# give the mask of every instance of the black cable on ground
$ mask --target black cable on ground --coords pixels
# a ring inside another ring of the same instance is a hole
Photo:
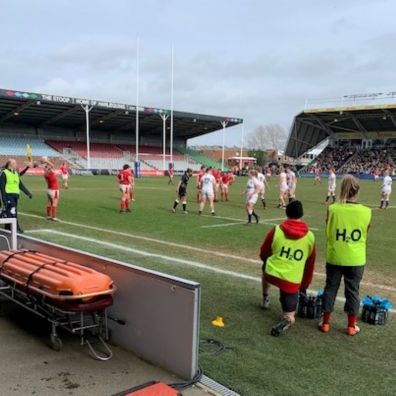
[[[190,387],[194,385],[199,382],[202,377],[203,373],[201,367],[198,367],[198,370],[193,379],[189,381],[177,383],[175,383],[167,384],[171,387],[177,390],[182,390]]]
[[[217,347],[217,349],[213,351],[211,351],[211,353],[216,354],[218,354],[222,352],[226,349],[224,343],[218,340],[211,338],[203,338],[200,340],[200,344],[207,344],[212,345]]]
[[[192,380],[190,381],[175,383],[167,384],[170,386],[174,388],[174,389],[181,390],[188,388],[194,385],[200,381],[202,377],[203,373],[203,369],[199,366],[196,374]],[[200,340],[200,344],[206,344],[213,345],[217,347],[217,349],[212,352],[210,352],[216,355],[223,352],[226,349],[224,345],[221,341],[211,338],[203,338],[201,339]]]

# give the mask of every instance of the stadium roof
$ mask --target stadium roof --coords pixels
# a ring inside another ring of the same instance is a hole
[[[373,139],[396,138],[396,103],[361,105],[342,105],[338,106],[307,109],[297,115],[294,119],[290,132],[285,152],[286,155],[295,158],[299,157],[326,139],[329,138],[350,140],[355,139]]]
[[[45,127],[54,126],[85,130],[86,125],[85,118],[85,112],[81,106],[93,107],[90,113],[90,129],[111,131],[113,133],[120,131],[135,129],[136,115],[136,106],[98,100],[82,99],[63,96],[43,94],[3,89],[0,89],[0,124],[10,123],[14,124],[31,125],[38,127]],[[243,119],[237,118],[216,116],[174,111],[174,136],[188,139],[212,132],[222,128],[221,122],[226,121],[228,127],[242,123]],[[139,127],[141,134],[150,135],[162,135],[163,124],[160,115],[170,115],[170,110],[139,106]]]

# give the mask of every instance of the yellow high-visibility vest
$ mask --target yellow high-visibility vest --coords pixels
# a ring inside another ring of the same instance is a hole
[[[372,212],[371,209],[360,204],[348,203],[335,203],[329,207],[328,214],[328,220],[326,229],[327,241],[327,250],[326,261],[330,264],[344,266],[361,266],[366,264],[366,244],[368,228],[370,224]]]
[[[6,176],[6,181],[5,190],[7,194],[20,194],[20,190],[19,186],[20,182],[20,178],[18,172],[13,172],[7,169],[3,171]]]
[[[268,275],[293,283],[297,284],[301,283],[304,272],[305,264],[314,247],[315,238],[312,232],[310,231],[303,237],[299,239],[288,239],[285,234],[279,226],[276,226],[272,244],[272,255],[267,259],[265,271]]]

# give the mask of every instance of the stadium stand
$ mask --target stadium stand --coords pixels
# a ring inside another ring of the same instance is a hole
[[[94,143],[96,142],[90,144],[91,158],[91,167],[95,169],[120,169],[124,164],[133,162],[134,158],[128,152],[124,152],[120,147],[115,144],[105,143]],[[65,158],[81,167],[86,168],[86,142],[46,140],[46,143],[63,155]],[[147,168],[143,165],[143,169]],[[152,169],[150,166],[148,169]]]
[[[32,150],[34,156],[38,156],[59,157],[59,153],[55,150],[50,147],[41,139],[34,137],[30,137],[10,136],[0,135],[0,141],[1,155],[14,156],[24,156],[26,160],[26,148],[28,143]]]
[[[322,171],[327,171],[332,165],[335,169],[336,173],[343,174],[347,173],[360,174],[370,174],[375,170],[382,170],[389,166],[394,169],[396,162],[396,147],[381,147],[366,149],[350,146],[352,147],[344,147],[336,148],[326,147],[323,151],[314,161],[302,170],[304,173],[313,173],[317,167],[321,167]]]
[[[139,147],[139,159],[142,163],[147,165],[157,170],[163,170],[163,158],[162,147],[143,145]],[[179,148],[175,150],[174,149],[173,158],[174,167],[176,171],[183,171],[189,167],[194,170],[198,170],[201,164],[196,161],[188,156],[181,153]],[[135,153],[136,147],[135,145],[127,145],[123,144],[117,146],[124,151],[132,154]],[[169,153],[166,157],[166,163],[168,163],[170,159]]]
[[[193,160],[197,163],[202,165],[209,166],[216,168],[221,168],[221,164],[218,162],[208,157],[201,154],[200,152],[187,147],[183,148],[184,147],[178,147],[178,150],[187,155]]]
[[[372,149],[360,150],[356,151],[349,161],[339,168],[338,173],[346,173],[369,174],[376,170],[382,170],[388,167],[394,168],[396,161],[396,150],[393,148],[380,148],[376,149]]]
[[[76,153],[83,158],[86,158],[86,142],[60,141],[48,140],[45,142],[56,150],[61,153],[67,153],[71,151]],[[123,158],[123,153],[121,149],[116,146],[118,145],[103,143],[91,143],[90,146],[91,153],[94,157],[103,158]]]
[[[144,145],[140,145],[142,146],[139,146],[139,155],[141,155],[148,159],[158,159],[158,157],[162,157],[163,153],[162,152],[162,147]],[[133,154],[136,150],[136,146],[134,145],[130,145],[120,144],[122,145],[118,145],[118,146],[121,150],[129,152]],[[184,156],[177,151],[174,151],[173,158],[175,160],[183,160]]]
[[[308,166],[303,169],[303,172],[310,173],[314,172],[315,168],[319,167],[323,171],[327,171],[330,167],[334,167],[336,171],[337,171],[348,163],[356,153],[357,149],[352,147],[346,147],[336,148],[326,147]]]
[[[24,167],[26,163],[26,155],[22,156],[17,156],[13,155],[12,154],[12,158],[16,160],[20,168]],[[65,162],[62,158],[52,157],[50,159],[57,169],[61,166],[63,162]],[[0,167],[3,167],[11,156],[11,155],[0,155]],[[33,156],[33,162],[39,162],[40,158],[41,157]],[[75,166],[73,166],[69,163],[70,168],[75,168]]]
[[[174,160],[174,167],[176,171],[183,171],[187,169],[187,168],[191,168],[194,171],[200,170],[199,169],[201,165],[198,163],[192,161],[192,160],[188,158],[185,160]],[[141,161],[147,162],[150,166],[151,166],[158,170],[162,170],[163,166],[163,160],[161,159],[145,159]]]
[[[97,169],[119,169],[126,163],[131,164],[135,159],[135,153],[136,149],[135,145],[123,144],[99,143],[95,142],[90,144],[91,152],[91,167]],[[86,166],[86,142],[47,140],[46,143],[61,154],[70,161],[82,167]],[[163,170],[163,156],[161,147],[154,146],[140,145],[139,159],[141,163],[141,169],[150,170]],[[173,157],[174,166],[176,171],[181,171],[189,167],[195,170],[199,169],[200,164],[175,150]],[[169,162],[170,156],[166,155],[166,164]]]
[[[301,170],[313,174],[315,167],[321,167],[324,172],[329,166],[333,165],[338,173],[353,173],[363,177],[375,171],[380,172],[389,167],[394,174],[396,158],[396,134],[395,130],[396,122],[396,105],[394,92],[386,92],[384,93],[375,93],[347,95],[336,98],[320,100],[306,101],[304,110],[294,117],[285,150],[287,156],[298,159],[325,142],[328,146],[311,164]]]
[[[0,155],[25,155],[27,142],[32,146],[33,155],[53,157],[60,157],[85,169],[88,165],[85,140],[88,126],[91,146],[89,162],[92,169],[120,169],[125,163],[132,164],[135,160],[135,146],[127,142],[135,142],[136,107],[132,105],[105,101],[19,91],[8,89],[0,89],[0,136],[5,137],[16,136],[13,138],[0,143]],[[162,148],[164,125],[162,114],[170,115],[170,110],[150,107],[142,107],[139,112],[140,152],[139,158],[142,170],[147,170],[146,175],[161,175],[163,170],[169,166],[170,156],[166,157],[165,166],[163,162]],[[173,111],[173,146],[186,146],[187,140],[219,130],[223,122],[226,121],[226,128],[241,124],[244,120],[237,118]],[[201,161],[175,149],[172,158],[176,172],[188,168],[199,169]],[[89,106],[89,126],[83,106]],[[171,141],[167,135],[167,142]],[[204,158],[205,163],[209,162]]]

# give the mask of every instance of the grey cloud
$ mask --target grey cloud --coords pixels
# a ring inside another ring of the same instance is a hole
[[[137,3],[124,0],[114,0],[111,7],[103,0],[81,2],[78,14],[72,10],[74,2],[67,0],[56,2],[37,0],[34,7],[30,1],[21,0],[25,13],[10,2],[8,7],[3,7],[5,23],[0,26],[0,33],[9,38],[2,43],[4,56],[0,60],[0,84],[5,87],[134,103],[136,86],[135,41],[138,31],[141,38],[141,104],[169,107],[170,97],[170,50],[172,42],[175,47],[175,107],[182,110],[245,117],[248,129],[254,129],[255,125],[276,122],[287,128],[294,115],[302,109],[306,98],[325,98],[385,89],[394,90],[393,79],[396,60],[394,24],[393,17],[396,5],[392,0],[358,0],[322,2],[303,0],[298,2],[247,0],[187,2],[179,0],[153,0]],[[230,139],[238,140],[239,132],[230,132]]]

